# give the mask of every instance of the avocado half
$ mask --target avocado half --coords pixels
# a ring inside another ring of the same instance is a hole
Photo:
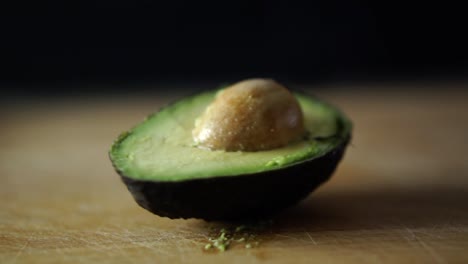
[[[207,220],[236,220],[255,219],[268,217],[298,202],[330,177],[343,155],[351,136],[352,125],[349,119],[337,109],[326,103],[302,93],[293,93],[302,108],[307,135],[304,139],[284,147],[265,151],[247,152],[238,151],[234,152],[203,149],[194,145],[191,133],[195,120],[213,100],[218,91],[210,91],[180,100],[147,117],[144,121],[129,131],[122,133],[112,146],[109,154],[114,167],[139,205],[157,215],[172,218],[201,218]]]

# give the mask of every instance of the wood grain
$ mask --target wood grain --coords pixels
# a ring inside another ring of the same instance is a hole
[[[5,101],[0,108],[0,263],[287,263],[468,263],[468,104],[468,93],[460,89],[438,89],[402,87],[385,90],[342,87],[337,89],[315,91],[318,95],[339,106],[353,119],[355,126],[352,144],[334,177],[306,200],[279,216],[268,231],[260,235],[260,247],[249,249],[235,247],[223,253],[207,253],[202,250],[213,227],[224,225],[196,220],[171,220],[155,216],[137,206],[113,170],[107,156],[108,148],[118,133],[139,122],[146,115],[178,96],[149,94],[144,96],[78,98],[62,100],[36,99]]]

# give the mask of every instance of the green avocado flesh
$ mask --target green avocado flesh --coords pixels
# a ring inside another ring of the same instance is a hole
[[[164,108],[159,112],[150,116],[146,120],[129,131],[122,134],[114,143],[111,149],[110,156],[116,169],[122,174],[131,179],[148,181],[167,182],[201,179],[249,174],[274,170],[294,165],[326,154],[345,141],[351,130],[351,122],[335,108],[314,98],[302,94],[294,93],[304,113],[305,126],[308,133],[307,137],[300,141],[284,147],[265,151],[251,152],[237,152],[215,151],[196,147],[191,134],[195,120],[213,100],[218,91],[212,91],[184,99]]]

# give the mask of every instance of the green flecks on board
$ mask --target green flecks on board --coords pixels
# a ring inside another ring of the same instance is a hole
[[[204,251],[214,251],[223,252],[233,247],[240,246],[246,249],[249,249],[257,247],[260,245],[260,240],[258,237],[259,233],[263,232],[273,224],[272,220],[264,221],[249,224],[245,224],[236,226],[232,226],[223,228],[216,232],[214,237],[209,237],[209,242],[204,247]]]

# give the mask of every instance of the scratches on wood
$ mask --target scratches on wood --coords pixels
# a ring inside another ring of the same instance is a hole
[[[31,235],[18,250],[12,259],[11,258],[10,264],[13,264],[17,262],[17,260],[20,256],[25,250],[29,245],[29,242],[32,236],[33,235]]]
[[[407,238],[409,242],[414,241],[416,241],[418,246],[419,246],[425,250],[432,258],[437,264],[445,264],[447,263],[445,259],[440,255],[436,252],[436,250],[423,241],[423,239],[419,237],[417,233],[414,232],[411,228],[405,227],[404,228],[404,229],[408,235],[407,235],[406,239]]]
[[[316,245],[317,245],[317,243],[312,237],[309,232],[305,232],[305,233],[313,244]]]

